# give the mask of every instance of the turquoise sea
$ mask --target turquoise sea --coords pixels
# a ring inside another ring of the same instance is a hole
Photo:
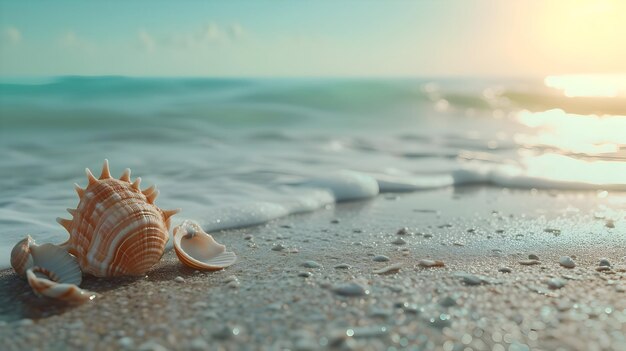
[[[368,199],[382,192],[416,191],[475,183],[498,187],[601,191],[626,190],[626,97],[567,97],[560,91],[547,87],[542,79],[234,79],[93,77],[59,77],[55,78],[3,79],[0,83],[0,265],[7,268],[9,252],[14,243],[29,233],[39,242],[63,242],[67,235],[54,218],[70,216],[64,211],[77,205],[73,182],[86,186],[85,166],[98,173],[105,157],[116,175],[128,168],[143,179],[144,188],[155,183],[162,192],[156,203],[163,208],[183,208],[176,221],[189,218],[199,221],[209,231],[261,223],[281,216],[328,207],[339,201]]]

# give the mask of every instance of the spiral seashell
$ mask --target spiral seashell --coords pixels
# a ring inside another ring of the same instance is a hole
[[[174,238],[174,249],[180,261],[184,264],[192,268],[200,270],[221,270],[235,263],[237,259],[236,255],[232,252],[227,252],[225,246],[216,242],[211,235],[205,233],[199,225],[192,221],[186,220],[180,225],[174,228],[173,232]]]
[[[126,169],[119,180],[111,177],[108,161],[106,159],[99,180],[86,168],[86,172],[89,183],[85,190],[75,185],[79,198],[79,203],[76,209],[67,209],[73,218],[71,220],[58,218],[57,220],[70,234],[69,240],[64,245],[70,253],[77,257],[79,265],[83,272],[99,277],[105,277],[125,275],[139,275],[144,273],[160,260],[169,237],[170,218],[180,210],[163,211],[153,203],[160,192],[153,186],[144,190],[140,190],[141,177],[131,183],[130,170]]]
[[[17,274],[24,277],[28,268],[30,268],[34,265],[33,258],[31,254],[31,246],[35,245],[35,242],[29,234],[27,237],[19,241],[14,247],[11,252],[11,260],[10,258],[11,265]]]

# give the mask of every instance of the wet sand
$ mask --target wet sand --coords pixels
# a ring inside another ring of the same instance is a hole
[[[94,302],[76,307],[59,306],[34,296],[26,283],[9,270],[0,272],[0,350],[315,350],[319,349],[374,350],[626,350],[626,194],[614,193],[510,190],[485,187],[461,187],[406,194],[384,194],[371,201],[344,203],[314,213],[287,217],[262,226],[213,233],[217,240],[232,248],[239,257],[238,263],[221,272],[203,273],[181,267],[172,251],[144,277],[108,280],[85,277],[82,287],[100,294]],[[425,268],[418,263],[423,259],[442,260],[446,266]],[[567,269],[558,263],[562,256],[572,257],[576,267]],[[522,265],[520,261],[529,261],[529,255],[537,255],[536,265]],[[608,259],[609,268],[598,268],[602,257]],[[388,274],[373,273],[391,265]]]

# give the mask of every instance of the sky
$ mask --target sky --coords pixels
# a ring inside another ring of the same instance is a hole
[[[499,1],[495,0],[385,1],[157,1],[0,1],[0,76],[117,75],[140,76],[275,77],[323,77],[496,76],[538,76],[560,74],[626,73],[626,1],[612,0]]]

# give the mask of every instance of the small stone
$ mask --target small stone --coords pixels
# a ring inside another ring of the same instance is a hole
[[[302,266],[306,268],[321,268],[322,266],[318,263],[315,261],[310,260],[302,263]]]
[[[118,344],[121,348],[125,349],[129,349],[133,347],[134,343],[134,340],[130,337],[123,337],[119,339],[118,340]]]
[[[560,235],[561,234],[561,230],[560,229],[552,228],[548,228],[544,229],[544,232],[550,233],[556,236]]]
[[[357,283],[352,282],[337,285],[332,289],[336,294],[349,297],[362,296],[369,294],[369,291],[363,286]]]
[[[450,296],[446,296],[446,297],[438,301],[440,302],[437,303],[443,307],[451,307],[457,305],[457,300],[454,298]]]
[[[16,322],[16,325],[21,326],[19,327],[30,326],[34,324],[34,323],[32,319],[25,318]]]
[[[189,349],[192,351],[203,351],[209,349],[209,345],[206,341],[199,337],[195,337],[189,344]]]
[[[610,267],[611,265],[608,259],[605,258],[601,258],[599,264],[599,266],[605,266]]]
[[[562,256],[559,261],[559,264],[564,267],[567,268],[574,268],[576,265],[572,258],[568,256]]]
[[[511,273],[512,271],[512,269],[507,267],[502,267],[498,269],[499,272],[506,273]]]
[[[337,265],[335,265],[334,268],[337,269],[350,269],[351,267],[350,265],[343,263]]]
[[[233,329],[227,326],[223,326],[223,327],[219,329],[219,330],[212,334],[213,337],[220,340],[226,340],[232,338],[234,334]]]
[[[231,281],[226,284],[226,288],[227,287],[231,289],[234,289],[239,288],[240,284],[240,282],[238,281]]]
[[[353,233],[362,233],[363,231],[364,230],[358,229],[353,229]]]
[[[286,248],[281,244],[276,244],[270,249],[273,251],[282,251]]]
[[[244,236],[244,240],[253,240],[253,235],[247,234],[249,235]]]
[[[185,281],[185,279],[183,277],[179,276],[178,276],[174,278],[174,281],[178,283],[184,283]]]
[[[148,341],[141,344],[138,349],[140,351],[167,351],[167,349],[163,346],[153,341]]]
[[[605,226],[608,228],[615,228],[615,225],[614,220],[610,219],[606,220]]]
[[[558,278],[552,278],[547,281],[547,283],[548,287],[553,290],[559,289],[565,286],[566,285],[566,281],[563,280]]]
[[[390,260],[390,258],[386,256],[382,255],[378,255],[373,258],[373,261],[378,262],[386,262]]]
[[[441,267],[445,266],[445,265],[443,261],[426,259],[423,259],[419,261],[418,264],[421,267],[427,268],[436,267]]]
[[[528,260],[523,260],[518,262],[519,264],[524,265],[535,265],[540,264],[540,261],[535,259],[530,259]]]
[[[463,243],[458,242],[454,242],[453,245],[453,246],[457,246],[462,247],[466,245]]]
[[[604,272],[611,271],[611,267],[605,266],[599,266],[594,269],[599,272]]]
[[[300,277],[307,278],[312,276],[312,273],[308,272],[302,272],[298,273],[299,278]]]
[[[478,285],[480,285],[484,283],[488,283],[482,278],[474,275],[463,273],[459,273],[461,274],[456,274],[457,277],[461,278],[462,282],[467,285],[473,286]]]
[[[401,238],[398,238],[391,242],[391,243],[395,245],[405,245],[406,243],[406,241],[405,240]]]
[[[528,257],[528,259],[533,260],[539,260],[539,257],[537,255],[533,254],[529,254]]]
[[[402,264],[400,263],[395,263],[397,264],[390,265],[380,269],[376,270],[373,271],[374,274],[387,274],[396,273],[402,268]]]
[[[425,238],[431,238],[434,236],[431,234],[427,233],[422,236]]]
[[[340,220],[338,219],[334,219],[330,221],[330,223],[335,224],[341,223],[340,222]]]
[[[235,275],[230,275],[224,279],[224,282],[227,283],[235,281],[236,282],[238,281],[238,277]]]
[[[398,235],[406,235],[410,234],[409,229],[407,227],[403,227],[403,228],[398,229],[396,233]]]

